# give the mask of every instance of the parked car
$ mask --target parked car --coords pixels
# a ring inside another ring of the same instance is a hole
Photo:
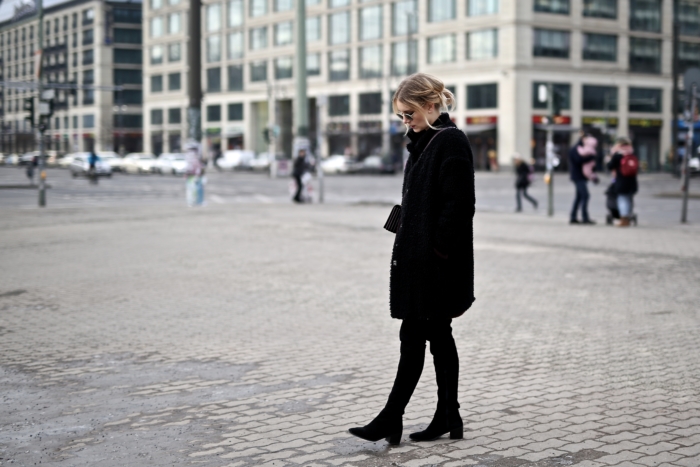
[[[401,168],[401,162],[395,163],[390,155],[381,156],[379,155],[372,155],[365,158],[361,163],[358,172],[363,173],[390,174],[394,174]]]
[[[58,152],[55,150],[48,150],[44,152],[45,156],[45,163],[48,165],[55,165],[58,160]],[[39,151],[31,151],[24,154],[20,157],[20,165],[27,165],[32,162],[34,158],[39,156]]]
[[[19,161],[19,155],[15,153],[14,153],[7,156],[6,156],[5,160],[5,164],[8,165],[18,165]]]
[[[185,154],[181,153],[162,153],[157,159],[154,164],[154,171],[161,174],[174,174],[172,175],[184,174],[187,165],[186,161]]]
[[[154,172],[154,166],[156,159],[154,155],[150,153],[129,153],[123,160],[122,166],[125,173],[150,173]]]
[[[89,161],[90,153],[84,152],[75,154],[69,167],[72,177],[84,176],[87,175],[89,168]],[[98,176],[102,176],[111,177],[112,171],[109,164],[101,160],[98,155],[98,160],[95,165],[95,171]]]
[[[348,173],[356,171],[360,168],[358,164],[343,155],[331,155],[326,159],[321,161],[321,167],[324,173]]]
[[[688,167],[690,174],[696,174],[700,173],[700,158],[696,157],[692,158],[688,161]]]
[[[73,161],[74,157],[79,153],[69,153],[71,154],[67,154],[62,157],[58,159],[57,164],[60,168],[68,168]]]
[[[229,169],[233,170],[238,169],[252,169],[251,164],[255,157],[255,152],[248,150],[228,150],[223,153],[222,157],[218,159],[217,164],[221,169]]]
[[[101,160],[109,165],[112,171],[115,172],[122,171],[123,158],[119,157],[117,153],[113,151],[100,151],[96,153]]]
[[[250,161],[250,168],[253,170],[268,170],[270,166],[270,159],[267,152],[263,153],[259,153],[254,159]]]

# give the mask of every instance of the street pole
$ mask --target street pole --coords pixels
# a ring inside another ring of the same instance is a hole
[[[201,74],[201,0],[190,0],[190,8],[188,16],[189,20],[188,23],[189,41],[187,47],[188,67],[188,94],[189,102],[187,111],[188,137],[191,141],[201,142],[202,137],[201,114],[202,89]]]
[[[39,133],[39,196],[38,203],[39,207],[46,207],[46,177],[45,166],[44,139],[45,125],[42,121],[41,115],[39,115],[39,123],[38,127]],[[44,45],[43,28],[43,0],[37,0],[37,10],[39,22],[38,25],[38,48],[36,52],[39,56],[37,75],[38,79],[38,101],[41,101],[43,88],[42,76],[43,50]]]
[[[325,95],[318,95],[316,98],[317,115],[316,119],[317,125],[317,144],[316,165],[316,169],[319,182],[319,203],[324,203],[324,176],[321,164],[322,158],[322,150],[323,140],[321,119],[323,112],[323,108],[325,107],[327,98]]]
[[[553,185],[554,179],[553,175],[555,154],[554,150],[553,135],[553,131],[552,126],[554,122],[553,116],[554,106],[553,84],[549,83],[547,86],[548,104],[548,112],[549,120],[547,127],[546,158],[546,162],[548,193],[548,216],[551,217],[554,215],[554,198]]]
[[[268,157],[270,161],[270,178],[276,178],[277,174],[277,167],[276,152],[274,131],[273,131],[276,124],[276,103],[274,91],[274,86],[271,81],[268,81],[268,122],[267,126],[268,144]]]
[[[689,160],[692,155],[694,132],[694,125],[696,109],[697,87],[695,83],[693,83],[692,87],[690,107],[690,115],[688,121],[688,130],[686,142],[686,153],[683,159],[683,167],[682,171],[683,181],[683,197],[682,204],[681,223],[687,223],[687,211],[689,192],[689,181],[690,177],[689,166]]]
[[[680,32],[679,17],[679,0],[673,0],[673,12],[672,65],[672,95],[671,102],[672,106],[671,143],[671,169],[675,174],[678,158],[678,114],[679,76],[680,72],[679,65],[679,36]]]
[[[307,74],[306,51],[306,20],[305,1],[301,0],[295,2],[296,8],[296,38],[295,45],[296,91],[296,101],[294,107],[294,117],[296,129],[294,146],[296,152],[303,147],[308,151],[309,145],[308,135],[309,125],[309,112],[307,92]],[[297,155],[295,151],[294,158]]]

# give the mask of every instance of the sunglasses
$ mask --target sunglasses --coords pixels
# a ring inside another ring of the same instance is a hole
[[[396,113],[397,117],[403,120],[404,118],[408,120],[408,121],[412,121],[413,120],[413,116],[415,112],[408,113],[404,113],[398,112],[400,113]]]

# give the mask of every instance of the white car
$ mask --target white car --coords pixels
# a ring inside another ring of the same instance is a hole
[[[20,155],[14,153],[7,156],[6,156],[5,160],[5,164],[8,165],[15,165],[19,164]]]
[[[154,164],[154,168],[155,172],[162,174],[168,173],[173,175],[184,174],[187,164],[185,154],[181,153],[164,153],[159,156]]]
[[[346,156],[342,155],[331,155],[326,159],[321,161],[321,167],[324,173],[347,173],[353,171],[357,169],[356,164],[349,160]]]
[[[154,155],[150,153],[129,153],[123,160],[122,164],[123,170],[127,173],[152,173],[154,170],[154,166],[156,159]]]
[[[250,161],[250,168],[253,170],[268,170],[270,166],[270,159],[267,152],[263,153],[259,153],[254,159]]]
[[[112,171],[112,172],[121,171],[122,167],[123,160],[116,152],[110,151],[101,151],[96,153],[101,160],[109,165]]]
[[[255,152],[248,150],[228,150],[223,153],[222,157],[217,160],[218,167],[222,169],[232,169],[241,168],[250,169],[252,161],[255,159]]]
[[[84,176],[87,175],[89,168],[89,162],[90,153],[84,152],[75,155],[69,167],[72,177]],[[111,177],[112,171],[110,165],[102,160],[99,157],[95,165],[95,171],[98,176],[102,176]]]
[[[693,157],[695,158],[691,158],[688,162],[688,165],[689,173],[696,173],[700,172],[700,158],[696,157]]]

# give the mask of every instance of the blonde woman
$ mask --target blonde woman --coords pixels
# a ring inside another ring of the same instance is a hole
[[[393,109],[407,127],[409,158],[405,168],[400,219],[392,254],[390,286],[390,303],[391,317],[402,320],[400,332],[401,350],[400,360],[394,384],[385,407],[367,426],[349,429],[351,434],[372,442],[385,438],[391,444],[399,444],[403,432],[402,416],[420,378],[424,362],[426,341],[429,341],[436,373],[438,402],[433,420],[425,430],[409,435],[413,441],[430,441],[449,433],[452,439],[462,439],[463,427],[457,395],[459,364],[456,346],[452,334],[451,321],[465,312],[474,302],[473,245],[473,219],[475,204],[473,158],[468,138],[454,124],[445,111],[454,105],[454,96],[438,78],[427,74],[419,73],[407,77],[399,86],[393,97]]]

